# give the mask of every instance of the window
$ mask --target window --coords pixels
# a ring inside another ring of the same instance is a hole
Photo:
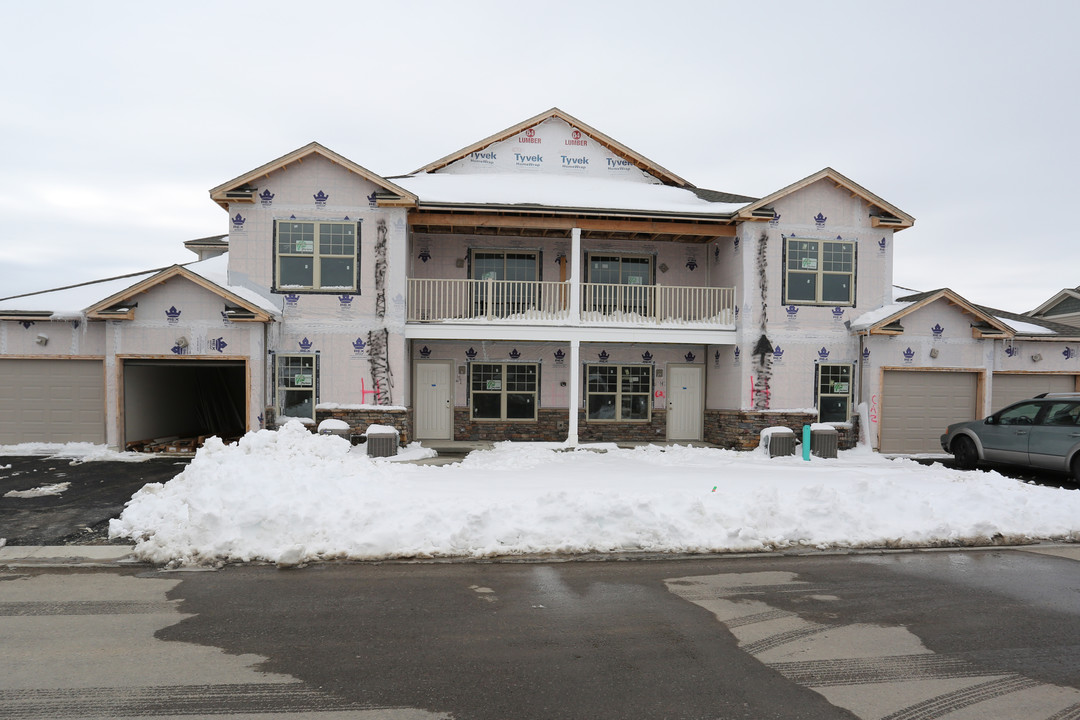
[[[537,416],[538,365],[522,363],[474,363],[470,364],[471,411],[473,420],[535,420]]]
[[[838,305],[852,305],[854,300],[855,257],[856,251],[855,243],[850,241],[831,241],[788,238],[785,242],[785,277],[784,304],[800,303]]]
[[[1048,404],[1046,411],[1041,420],[1041,424],[1045,425],[1066,426],[1074,426],[1080,423],[1080,403],[1065,401]]]
[[[819,422],[846,422],[850,420],[851,386],[852,365],[834,365],[822,364],[817,366]]]
[[[354,292],[358,289],[357,275],[358,263],[357,258],[359,223],[350,222],[288,221],[275,222],[275,290],[325,290],[335,292]]]
[[[587,365],[586,370],[587,375],[586,396],[587,419],[591,421],[648,421],[650,418],[652,386],[652,365]]]
[[[1001,425],[1033,425],[1036,417],[1044,406],[1042,403],[1024,403],[1007,409],[998,413],[998,423]]]
[[[647,316],[649,312],[649,302],[652,289],[652,258],[640,256],[600,255],[589,255],[589,284],[585,304],[588,309],[606,314],[621,313],[634,313]]]
[[[317,388],[316,367],[317,356],[312,354],[304,355],[276,355],[276,383],[277,411],[279,416],[310,418],[314,420]]]
[[[476,288],[474,303],[478,317],[487,315],[489,310],[494,317],[504,317],[523,312],[536,304],[537,286],[533,284],[538,278],[538,255],[534,252],[485,251],[472,252],[472,270],[474,280],[495,280],[491,285],[483,284]]]

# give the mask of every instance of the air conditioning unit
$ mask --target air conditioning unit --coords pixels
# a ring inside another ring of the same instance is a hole
[[[784,456],[790,456],[795,454],[795,437],[794,433],[790,428],[782,427],[771,427],[762,432],[762,443],[767,449],[768,454],[770,458]]]
[[[811,453],[816,456],[822,458],[837,458],[838,452],[838,432],[835,428],[827,427],[811,428]]]
[[[399,440],[398,432],[367,432],[367,440],[365,444],[367,457],[389,457],[396,456],[398,450]]]

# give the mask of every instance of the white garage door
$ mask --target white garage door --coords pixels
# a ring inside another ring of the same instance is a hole
[[[1077,388],[1075,375],[1057,374],[1034,374],[1028,373],[1018,374],[994,373],[991,394],[992,398],[990,412],[995,412],[1015,402],[1033,397],[1039,394],[1049,392],[1075,392]]]
[[[976,419],[977,372],[910,371],[885,371],[880,416],[881,430],[879,451],[885,453],[942,453],[939,438],[950,423]]]
[[[105,412],[103,364],[98,360],[58,360],[0,359],[0,445],[28,442],[47,442],[51,443],[86,442],[101,444],[105,442]]]

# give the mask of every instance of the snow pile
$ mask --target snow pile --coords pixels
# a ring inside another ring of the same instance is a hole
[[[70,443],[25,443],[9,445],[0,445],[0,456],[6,457],[19,456],[44,456],[52,458],[73,460],[71,464],[95,461],[142,462],[155,458],[153,454],[114,451],[103,445],[81,442]]]
[[[889,460],[864,449],[842,452],[839,459],[768,458],[765,454],[682,447],[622,450],[610,445],[574,449],[547,443],[498,443],[492,451],[473,452],[463,462],[440,467],[396,463],[387,458],[369,458],[341,437],[313,434],[295,422],[278,431],[257,431],[231,447],[211,438],[182,473],[166,484],[150,484],[135,494],[120,518],[111,522],[110,535],[135,539],[137,555],[150,562],[191,564],[260,560],[292,564],[314,559],[364,559],[553,553],[758,551],[795,546],[832,547],[935,545],[985,543],[998,536],[1008,539],[1076,537],[1080,526],[1080,492],[1026,485],[992,472],[963,472],[901,460]]]
[[[69,489],[71,482],[63,482],[59,483],[46,485],[27,490],[13,490],[5,493],[3,497],[18,498],[31,498],[49,496],[57,496]]]

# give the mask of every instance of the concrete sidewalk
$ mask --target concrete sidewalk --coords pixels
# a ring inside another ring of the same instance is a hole
[[[146,564],[134,557],[134,546],[124,545],[69,545],[67,546],[8,546],[0,547],[0,567],[16,568],[23,567],[117,567]]]

